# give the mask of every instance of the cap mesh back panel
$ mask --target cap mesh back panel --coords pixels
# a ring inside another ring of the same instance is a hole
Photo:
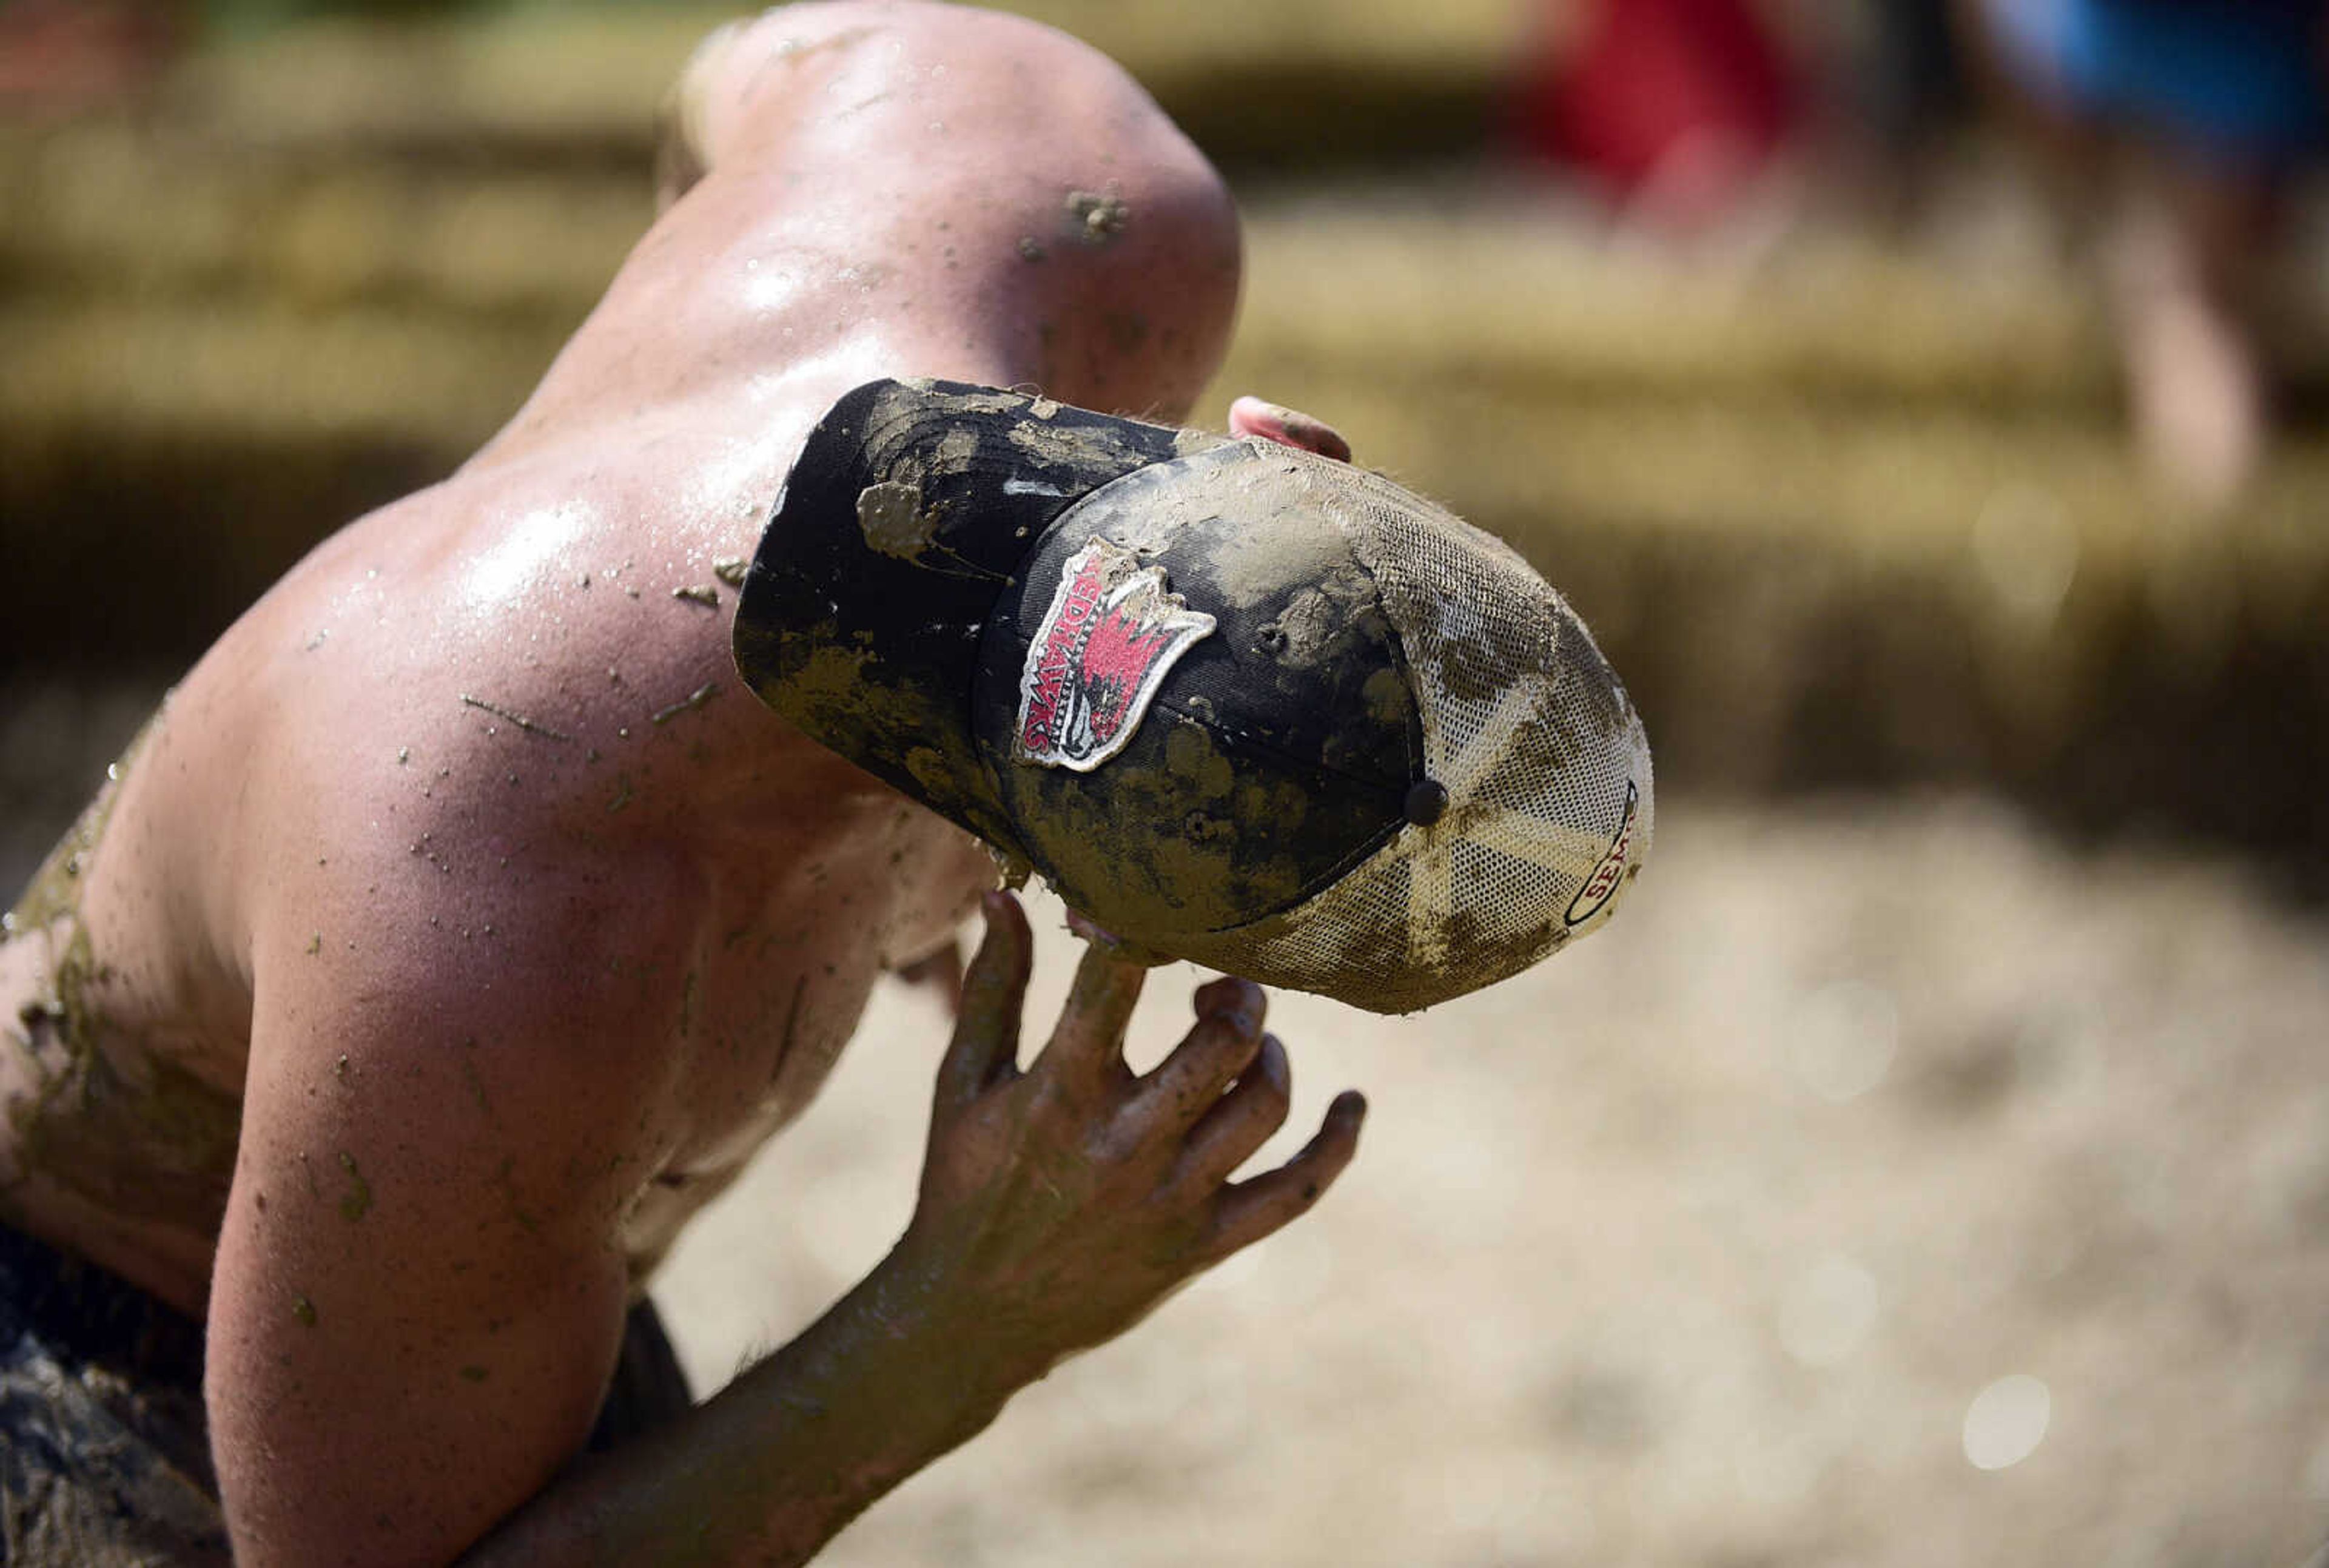
[[[1421,718],[1428,775],[1447,789],[1447,809],[1432,826],[1406,826],[1373,855],[1301,905],[1254,925],[1174,942],[1184,955],[1267,983],[1325,993],[1376,1012],[1409,1012],[1509,976],[1606,921],[1649,851],[1653,823],[1651,761],[1642,724],[1582,622],[1525,562],[1500,542],[1363,471],[1297,452],[1290,477],[1350,534],[1355,556],[1374,574],[1384,609],[1401,638]],[[1624,833],[1623,855],[1596,882]],[[1610,889],[1606,898],[1584,894],[1589,881]]]

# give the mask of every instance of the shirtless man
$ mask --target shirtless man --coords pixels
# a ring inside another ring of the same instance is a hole
[[[1344,1094],[1303,1153],[1244,1182],[1229,1178],[1287,1119],[1289,1066],[1244,978],[1200,987],[1189,1034],[1146,1077],[1119,1051],[1142,977],[1134,943],[1385,1011],[1410,1011],[1505,977],[1605,922],[1650,845],[1652,779],[1640,719],[1570,609],[1509,549],[1347,459],[1325,426],[1242,400],[1227,439],[1089,411],[1181,417],[1220,361],[1237,294],[1237,220],[1218,176],[1121,71],[1046,27],[911,0],[837,0],[716,34],[686,74],[668,208],[517,418],[456,476],[322,544],[198,664],[9,917],[0,984],[13,1039],[0,1067],[0,1518],[19,1557],[274,1563],[801,1561],[890,1487],[984,1427],[1015,1389],[1128,1327],[1187,1277],[1304,1213],[1352,1158],[1363,1102]],[[998,867],[965,827],[1130,940],[1098,933],[1046,1047],[1017,1064],[1030,941],[1018,903],[995,892],[939,1074],[919,1207],[890,1256],[815,1326],[702,1407],[688,1404],[642,1289],[674,1234],[816,1091],[881,974],[942,952]]]
[[[1225,978],[1197,990],[1194,1025],[1164,1064],[1136,1079],[1119,1052],[1143,970],[1097,943],[1046,1045],[1015,1066],[1030,938],[1016,902],[992,891],[938,1091],[916,1215],[886,1261],[816,1324],[701,1407],[654,1397],[659,1337],[633,1305],[678,1229],[816,1092],[880,975],[943,951],[996,872],[985,849],[753,702],[731,648],[737,565],[790,525],[769,506],[851,389],[886,376],[931,377],[1178,420],[1221,361],[1238,290],[1239,228],[1221,179],[1126,75],[1083,46],[1030,23],[912,0],[791,5],[713,37],[689,69],[665,212],[518,416],[450,480],[351,524],[287,576],[188,675],[15,910],[0,949],[0,1503],[17,1553],[38,1559],[222,1557],[255,1563],[802,1562],[886,1489],[985,1426],[1015,1389],[1125,1328],[1193,1273],[1304,1213],[1353,1157],[1363,1104],[1347,1094],[1286,1166],[1229,1181],[1287,1117],[1288,1071],[1254,984]],[[1542,853],[1577,873],[1520,933],[1531,959],[1600,917],[1647,841],[1646,754],[1623,694],[1563,609],[1532,623],[1543,663],[1508,694],[1451,630],[1447,675],[1485,715],[1438,747],[1460,791],[1401,774],[1394,806],[1439,859],[1414,896],[1445,892],[1457,848],[1537,855],[1508,795],[1474,804],[1461,791],[1527,736],[1568,756],[1584,742],[1548,664],[1573,665],[1622,770],[1609,816]],[[1341,484],[1340,439],[1313,420],[1242,401],[1231,422]],[[1305,639],[1360,635],[1332,615],[1296,628]],[[1406,711],[1370,682],[1369,713]]]

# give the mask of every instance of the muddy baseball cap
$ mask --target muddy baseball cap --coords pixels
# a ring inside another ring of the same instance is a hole
[[[951,383],[878,381],[844,395],[806,438],[747,575],[733,633],[740,672],[770,707],[832,750],[1042,874],[1066,902],[1128,941],[1268,985],[1317,992],[1378,1013],[1411,1012],[1510,976],[1608,921],[1645,859],[1653,831],[1652,764],[1640,719],[1581,621],[1534,571],[1502,543],[1378,475],[1287,446],[1108,417],[1037,397]]]

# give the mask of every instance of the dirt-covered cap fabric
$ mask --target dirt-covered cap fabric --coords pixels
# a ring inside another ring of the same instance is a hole
[[[875,382],[840,399],[805,443],[749,574],[734,631],[739,668],[768,704],[827,746],[1042,873],[1067,902],[1128,940],[1268,984],[1318,992],[1379,1012],[1410,1012],[1513,974],[1608,920],[1647,855],[1653,819],[1651,762],[1639,719],[1584,626],[1533,571],[1501,543],[1378,475],[1290,448],[1110,418],[1036,397],[940,382]]]

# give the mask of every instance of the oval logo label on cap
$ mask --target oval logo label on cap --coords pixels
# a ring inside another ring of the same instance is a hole
[[[1134,736],[1165,674],[1188,648],[1215,629],[1213,616],[1188,609],[1182,597],[1167,590],[1162,567],[1141,567],[1134,552],[1096,538],[1068,560],[1049,607],[1027,648],[1014,749],[1014,760],[1089,772],[1121,751]]]
[[[1636,785],[1630,779],[1621,821],[1611,845],[1574,897],[1565,915],[1565,924],[1571,928],[1583,924],[1602,911],[1623,883],[1636,823],[1638,796]]]

